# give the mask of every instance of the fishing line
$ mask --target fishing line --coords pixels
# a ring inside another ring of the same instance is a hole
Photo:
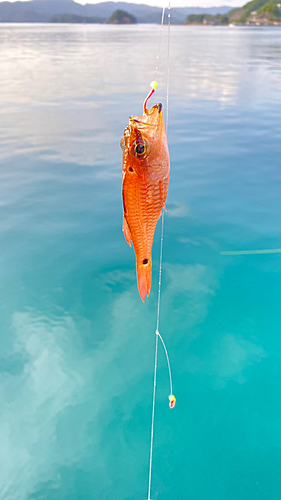
[[[163,6],[162,13],[160,31],[159,40],[157,56],[156,61],[155,76],[155,80],[157,80],[157,77],[159,66],[160,51],[161,47],[162,37],[164,21],[165,11],[165,6]]]
[[[156,395],[157,374],[158,354],[158,339],[160,338],[166,357],[168,367],[170,383],[170,393],[169,400],[171,409],[175,406],[176,399],[173,395],[172,388],[172,376],[169,358],[165,343],[159,332],[160,316],[161,289],[162,271],[163,249],[164,227],[164,209],[162,209],[161,221],[162,219],[161,229],[160,256],[159,269],[158,292],[157,306],[156,329],[155,355],[154,366],[153,396],[152,403],[152,414],[151,429],[150,448],[149,467],[148,490],[148,500],[151,500],[151,489],[152,475],[153,453],[154,429]],[[166,104],[166,134],[168,131],[168,124],[169,92],[170,62],[170,12],[171,8],[169,0],[168,13],[168,36],[167,59],[167,81]],[[156,60],[155,81],[158,72],[161,44],[165,13],[165,7],[163,7],[160,31],[158,51]],[[153,94],[157,85],[157,82],[152,82],[151,85],[152,89],[145,102],[145,107],[148,98]]]
[[[170,392],[171,396],[173,394],[172,385],[172,377],[170,363],[168,354],[166,346],[164,341],[162,337],[159,332],[158,330],[156,333],[159,337],[162,343],[165,353],[168,367],[170,382]]]
[[[167,58],[167,83],[166,104],[166,133],[168,137],[168,128],[169,108],[169,96],[170,76],[170,31],[171,21],[170,23],[171,17],[171,5],[170,0],[169,0],[168,11],[168,37]]]

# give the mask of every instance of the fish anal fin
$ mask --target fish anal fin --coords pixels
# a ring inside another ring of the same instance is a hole
[[[123,220],[123,228],[124,236],[126,240],[126,241],[131,248],[131,243],[132,239],[130,230],[127,222],[124,215]]]

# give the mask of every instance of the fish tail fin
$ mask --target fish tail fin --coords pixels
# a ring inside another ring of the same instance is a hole
[[[140,296],[143,302],[145,301],[146,296],[148,297],[150,293],[152,277],[152,261],[151,257],[146,259],[141,260],[137,260],[137,274],[138,288]]]

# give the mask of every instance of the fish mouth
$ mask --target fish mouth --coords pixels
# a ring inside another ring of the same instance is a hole
[[[129,117],[129,121],[135,126],[140,127],[138,128],[147,127],[153,127],[158,126],[159,122],[159,120],[161,121],[163,115],[162,114],[162,107],[163,109],[162,103],[158,103],[153,106],[148,112],[148,113],[141,116],[131,116]]]
[[[162,112],[163,105],[161,104],[163,103],[159,103],[155,105],[154,105],[149,112],[149,114],[153,113],[154,110],[157,109],[159,114]]]
[[[159,103],[155,106],[157,106],[159,114],[161,113],[162,109],[163,108],[162,103]]]

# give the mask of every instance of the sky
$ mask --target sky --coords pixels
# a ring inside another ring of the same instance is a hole
[[[242,0],[175,0],[171,2],[171,8],[184,7],[194,7],[192,6],[201,7],[211,7],[225,5],[229,6],[234,7],[242,6],[245,2]],[[135,0],[130,3],[141,4],[145,4],[153,6],[163,7],[163,0]],[[74,0],[78,3],[83,5],[87,3],[90,4],[100,3],[102,1],[107,1],[105,0],[88,0],[84,1],[78,0]],[[168,4],[168,0],[164,0]],[[16,0],[9,0],[12,1],[18,1]],[[27,0],[21,0],[24,1],[29,1]]]

